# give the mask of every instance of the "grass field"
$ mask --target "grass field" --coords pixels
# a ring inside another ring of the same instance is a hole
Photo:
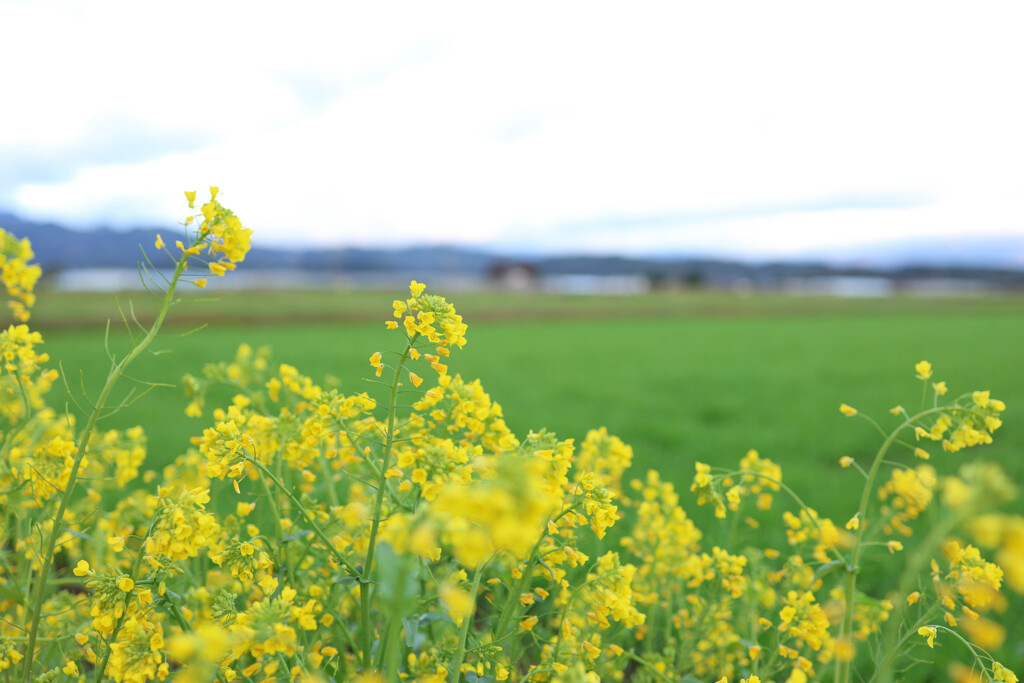
[[[1005,425],[990,448],[934,458],[935,464],[947,472],[966,458],[985,457],[999,460],[1018,481],[1024,481],[1024,393],[1018,372],[1024,363],[1024,302],[1021,298],[847,300],[717,294],[664,293],[632,298],[596,298],[479,294],[452,296],[470,325],[468,346],[452,358],[452,370],[479,379],[503,408],[509,425],[519,434],[541,427],[581,439],[590,427],[605,426],[634,447],[636,473],[654,467],[681,486],[687,486],[696,460],[729,465],[752,447],[783,465],[786,477],[824,514],[845,516],[860,488],[854,473],[835,464],[843,454],[868,460],[880,441],[866,421],[844,419],[836,409],[843,400],[887,425],[894,420],[886,411],[895,404],[919,405],[921,387],[913,372],[914,362],[928,358],[954,393],[985,388],[1008,403]],[[231,358],[239,342],[273,346],[275,361],[290,363],[317,380],[327,373],[341,378],[344,392],[364,391],[368,355],[394,342],[380,324],[389,312],[390,293],[281,292],[222,295],[221,301],[175,307],[160,346],[171,353],[142,359],[131,373],[143,379],[177,384],[184,372],[198,373],[206,362]],[[35,323],[44,333],[52,358],[61,360],[74,385],[81,372],[93,391],[105,374],[100,315],[116,312],[111,295],[43,295]],[[188,438],[207,424],[184,416],[180,389],[159,389],[107,421],[110,426],[144,424],[150,437],[152,465],[164,463],[188,447]],[[152,303],[135,294],[140,318],[152,310]],[[124,331],[112,325],[111,339],[124,343]],[[196,333],[180,336],[204,320],[212,325]]]

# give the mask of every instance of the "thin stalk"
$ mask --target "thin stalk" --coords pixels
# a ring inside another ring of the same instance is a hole
[[[500,614],[498,623],[494,633],[498,636],[503,638],[509,623],[520,606],[519,597],[526,583],[529,579],[533,568],[539,558],[538,552],[544,540],[547,536],[546,525],[528,556],[528,559],[521,572],[519,577],[510,592],[508,601]],[[565,508],[556,516],[549,521],[555,523],[571,511],[575,510],[580,505],[576,504]]]
[[[173,600],[165,600],[164,603],[167,609],[167,611],[179,626],[184,633],[191,633],[195,630],[190,623],[185,619],[178,606]],[[215,663],[216,671],[216,679],[222,683],[227,683],[222,674],[219,665]]]
[[[350,563],[334,546],[331,540],[316,522],[313,517],[305,508],[293,492],[286,487],[281,480],[274,475],[266,466],[250,456],[246,455],[245,459],[259,469],[260,473],[272,481],[280,490],[286,494],[299,511],[306,519],[312,530],[325,544],[328,550],[343,567],[356,577],[360,574]]]
[[[610,571],[595,576],[587,580],[568,595],[559,620],[559,625],[557,638],[554,646],[553,657],[556,661],[564,640],[562,628],[562,624],[568,617],[569,610],[577,597],[592,584],[597,583],[611,573]],[[591,567],[591,569],[595,568],[597,564],[596,561]]]
[[[272,491],[265,478],[261,476],[259,479],[265,494],[275,522],[276,545],[280,563],[286,572],[292,585],[296,585],[293,566],[288,560],[287,548],[283,541],[285,534],[280,511]]]
[[[78,450],[72,465],[65,490],[56,513],[35,588],[29,637],[22,677],[24,683],[30,682],[42,609],[57,540],[64,524],[64,516],[73,494],[80,466],[87,450],[97,422],[115,385],[125,370],[150,344],[156,336],[172,303],[176,285],[187,264],[187,258],[181,257],[178,262],[155,321],[148,332],[112,370],[96,402],[85,427],[78,440]]]
[[[804,502],[789,486],[774,478],[755,471],[741,470],[725,475],[730,477],[737,476],[753,476],[770,482],[778,486],[792,498],[805,512],[819,534],[819,539],[829,547],[840,562],[845,562],[845,559],[839,550],[831,543],[826,540],[827,538],[816,517],[808,506]],[[733,516],[738,519],[738,514]]]
[[[918,635],[918,629],[922,626],[926,625],[930,618],[938,608],[938,604],[934,604],[913,626],[911,626],[897,642],[892,649],[885,653],[875,674],[868,680],[873,681],[877,680],[880,674],[887,676],[887,671],[895,660],[896,655],[900,652],[905,644],[913,637]]]
[[[95,683],[101,683],[112,651],[111,645],[115,642],[124,623],[128,616],[128,609],[126,605],[124,612],[118,620],[113,631],[106,641],[105,653],[101,662],[96,669],[96,674]],[[162,509],[158,509],[145,535],[142,539],[131,568],[129,576],[134,582],[140,570],[146,542],[154,529]]]
[[[397,619],[391,619],[388,626],[388,630],[386,635],[387,643],[382,660],[382,665],[386,674],[386,679],[388,683],[396,683],[400,680],[399,671],[401,660],[402,644],[401,640],[402,622]]]
[[[665,674],[657,670],[654,665],[629,650],[625,650],[623,654],[643,667],[663,683],[674,683],[676,682],[665,675]]]
[[[327,459],[321,450],[321,457],[317,459],[319,462],[322,474],[323,474],[328,495],[329,502],[336,507],[340,505],[337,493],[335,489],[334,480],[334,474]]]
[[[420,335],[416,333],[410,339],[395,369],[390,395],[386,439],[372,518],[367,550],[360,582],[360,599],[362,655],[364,668],[368,670],[372,662],[372,628],[370,622],[370,588],[376,540],[380,524],[384,492],[386,485],[386,474],[389,467],[394,444],[394,429],[399,381],[402,370],[417,339]]]
[[[886,454],[900,432],[921,419],[935,413],[945,412],[956,409],[951,406],[926,410],[908,418],[889,434],[876,454],[868,473],[857,512],[861,523],[856,533],[846,569],[847,573],[845,588],[845,601],[843,618],[840,624],[839,638],[850,638],[853,631],[854,609],[854,597],[863,536],[866,529],[866,513],[877,475]],[[835,674],[835,683],[850,683],[852,675],[852,662],[837,663]]]
[[[902,641],[894,643],[898,636],[898,629],[901,624],[908,605],[904,599],[920,572],[924,568],[933,552],[947,535],[953,529],[962,521],[962,515],[947,516],[926,538],[924,542],[917,547],[905,566],[900,584],[897,590],[898,601],[889,617],[881,640],[883,656],[871,680],[887,683],[891,680],[891,668],[902,647]],[[935,606],[924,615],[923,619],[927,619],[935,609]]]
[[[472,623],[478,597],[478,592],[481,579],[486,562],[480,565],[475,571],[472,585],[471,594],[472,603],[469,613],[464,616],[459,635],[458,643],[456,652],[453,658],[453,663],[449,672],[452,677],[452,683],[459,683],[462,677],[461,670],[466,651],[465,647],[469,629]]]

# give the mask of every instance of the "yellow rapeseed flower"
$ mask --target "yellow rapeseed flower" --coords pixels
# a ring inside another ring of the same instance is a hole
[[[855,653],[855,646],[851,638],[848,637],[835,640],[835,656],[838,661],[843,662],[848,662],[853,660]]]
[[[1006,683],[1018,683],[1018,677],[1011,671],[998,662],[993,661],[992,672],[994,680]]]
[[[847,417],[851,417],[857,415],[857,410],[854,408],[844,403],[842,403],[839,408],[840,412]]]
[[[936,637],[937,633],[937,627],[922,627],[918,629],[918,634],[927,638],[927,643],[930,648],[934,648],[934,641]]]
[[[917,373],[917,379],[926,380],[930,378],[932,374],[932,368],[931,363],[925,360],[922,360],[915,365],[915,369]]]
[[[439,588],[439,596],[449,615],[456,624],[460,625],[465,617],[471,613],[474,605],[473,599],[468,592],[460,588],[451,582],[445,581]]]

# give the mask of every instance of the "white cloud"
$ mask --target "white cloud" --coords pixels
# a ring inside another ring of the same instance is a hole
[[[975,3],[969,11],[936,3],[706,3],[406,4],[368,7],[322,2],[274,6],[249,3],[178,3],[160,11],[142,3],[16,3],[0,8],[0,22],[23,29],[0,50],[4,64],[16,56],[28,67],[0,75],[5,92],[33,93],[0,113],[0,148],[28,156],[34,147],[85,149],[79,136],[94,134],[98,121],[136,121],[158,141],[193,132],[205,142],[194,150],[154,144],[151,158],[104,157],[94,150],[68,162],[64,178],[43,173],[0,188],[17,212],[81,222],[168,222],[180,217],[180,190],[216,182],[229,203],[264,240],[349,244],[443,241],[597,250],[710,249],[724,244],[761,253],[787,254],[829,245],[859,244],[884,237],[980,231],[1024,237],[1024,207],[1016,198],[1024,182],[1024,108],[1013,87],[1024,50],[1014,31],[1024,13],[1016,3]]]

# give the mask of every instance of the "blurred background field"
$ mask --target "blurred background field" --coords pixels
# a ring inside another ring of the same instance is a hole
[[[845,401],[887,426],[896,420],[886,411],[898,403],[913,409],[921,402],[921,382],[914,377],[913,364],[927,358],[954,394],[985,388],[1008,403],[1005,422],[993,446],[954,454],[936,452],[932,462],[944,473],[973,457],[997,459],[1017,481],[1024,481],[1024,393],[1017,371],[1024,361],[1024,297],[839,299],[835,298],[671,292],[625,297],[581,297],[488,293],[450,295],[470,325],[468,346],[450,360],[452,371],[481,380],[517,435],[542,427],[581,440],[590,428],[604,426],[635,448],[634,475],[653,467],[685,489],[697,460],[725,466],[736,462],[750,447],[783,465],[787,480],[825,515],[847,516],[861,487],[857,474],[836,464],[841,455],[868,461],[881,441],[867,421],[842,418],[836,407]],[[150,440],[150,466],[161,466],[189,447],[189,436],[199,434],[210,420],[186,418],[180,380],[185,373],[200,374],[205,363],[231,359],[240,342],[274,348],[274,363],[289,363],[316,380],[333,374],[344,392],[374,391],[365,381],[370,353],[394,347],[396,340],[382,327],[397,292],[224,292],[212,301],[189,297],[173,308],[158,347],[169,352],[141,359],[131,374],[144,380],[179,385],[158,389],[106,421],[108,426],[146,425]],[[156,299],[141,292],[125,295],[43,292],[33,320],[54,359],[61,361],[76,392],[81,381],[94,392],[106,373],[102,326],[111,315],[111,347],[124,349],[126,338],[115,300],[143,320],[152,315]]]

